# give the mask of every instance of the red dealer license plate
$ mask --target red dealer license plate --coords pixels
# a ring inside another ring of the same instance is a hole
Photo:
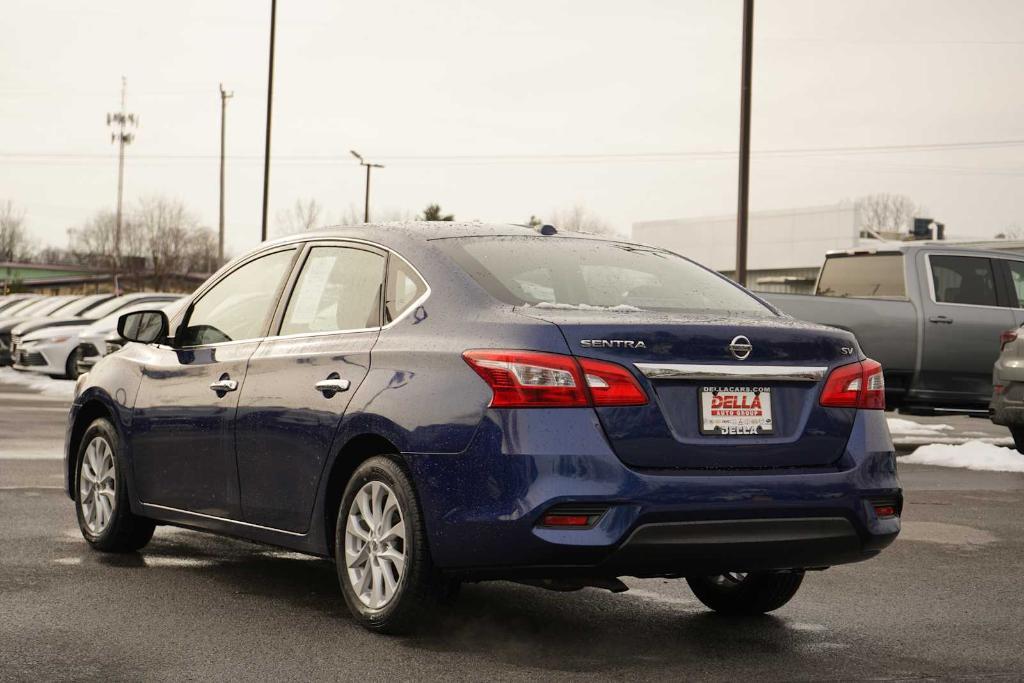
[[[701,395],[701,433],[713,435],[761,435],[773,433],[773,427],[770,392],[770,387],[702,387],[700,391]]]

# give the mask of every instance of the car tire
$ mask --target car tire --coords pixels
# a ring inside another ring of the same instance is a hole
[[[721,614],[733,616],[746,616],[763,614],[782,607],[795,595],[801,584],[805,573],[799,570],[790,572],[771,572],[733,573],[711,576],[687,577],[687,581],[693,593],[704,605]]]
[[[80,374],[77,368],[77,364],[80,354],[78,347],[76,347],[69,355],[66,361],[64,379],[77,380]]]
[[[1020,453],[1024,454],[1024,427],[1011,427],[1010,430],[1014,443],[1015,449]]]
[[[403,469],[391,456],[382,455],[370,458],[358,467],[347,484],[338,513],[335,536],[335,557],[338,576],[344,598],[355,620],[368,630],[390,634],[410,633],[457,591],[457,584],[442,577],[434,566],[430,554],[423,520],[413,484]]]
[[[131,509],[118,434],[109,420],[100,418],[90,424],[80,443],[76,459],[74,490],[77,519],[83,536],[92,548],[103,552],[116,553],[133,552],[145,546],[152,537],[155,527],[154,521],[134,514]]]

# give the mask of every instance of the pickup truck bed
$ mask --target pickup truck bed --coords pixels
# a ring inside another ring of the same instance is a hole
[[[884,365],[887,406],[911,411],[947,410],[985,412],[992,393],[992,368],[1000,350],[1000,333],[1024,325],[1024,255],[1008,252],[975,250],[944,243],[902,243],[879,249],[828,253],[813,295],[767,294],[760,295],[785,313],[799,319],[834,326],[854,333],[864,353]]]

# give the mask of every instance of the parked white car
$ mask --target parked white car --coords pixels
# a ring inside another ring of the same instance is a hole
[[[83,319],[81,325],[71,324],[72,320],[64,320],[60,326],[43,327],[18,337],[13,361],[15,370],[34,372],[57,377],[74,379],[78,376],[77,357],[81,334],[86,333],[95,325],[106,323],[101,339],[112,329],[116,329],[118,317],[130,310],[142,310],[160,308],[179,299],[181,295],[161,293],[134,293],[111,299],[96,308],[104,316],[99,319]]]
[[[123,342],[117,333],[117,322],[121,315],[140,310],[163,309],[171,319],[175,308],[182,303],[179,299],[165,305],[161,304],[146,303],[134,305],[96,322],[83,329],[78,336],[79,345],[75,351],[76,367],[76,374],[80,375],[90,371],[94,365],[106,355],[119,349]]]

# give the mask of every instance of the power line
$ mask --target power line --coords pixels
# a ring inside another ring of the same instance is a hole
[[[736,158],[738,150],[680,150],[664,152],[576,153],[429,155],[375,155],[380,161],[399,162],[430,162],[463,161],[500,163],[510,161],[623,161]],[[787,156],[817,156],[859,154],[882,154],[991,149],[1024,146],[1024,139],[1006,139],[1000,140],[963,142],[804,148],[771,148],[751,151],[752,156],[760,157]],[[35,152],[0,152],[1,159],[77,160],[108,159],[106,155],[93,153]],[[135,159],[181,161],[202,161],[219,159],[219,155],[180,153],[143,153],[135,155]],[[339,154],[277,154],[274,161],[340,163],[348,158]],[[237,154],[225,157],[237,161],[264,160],[264,155],[252,154]]]

